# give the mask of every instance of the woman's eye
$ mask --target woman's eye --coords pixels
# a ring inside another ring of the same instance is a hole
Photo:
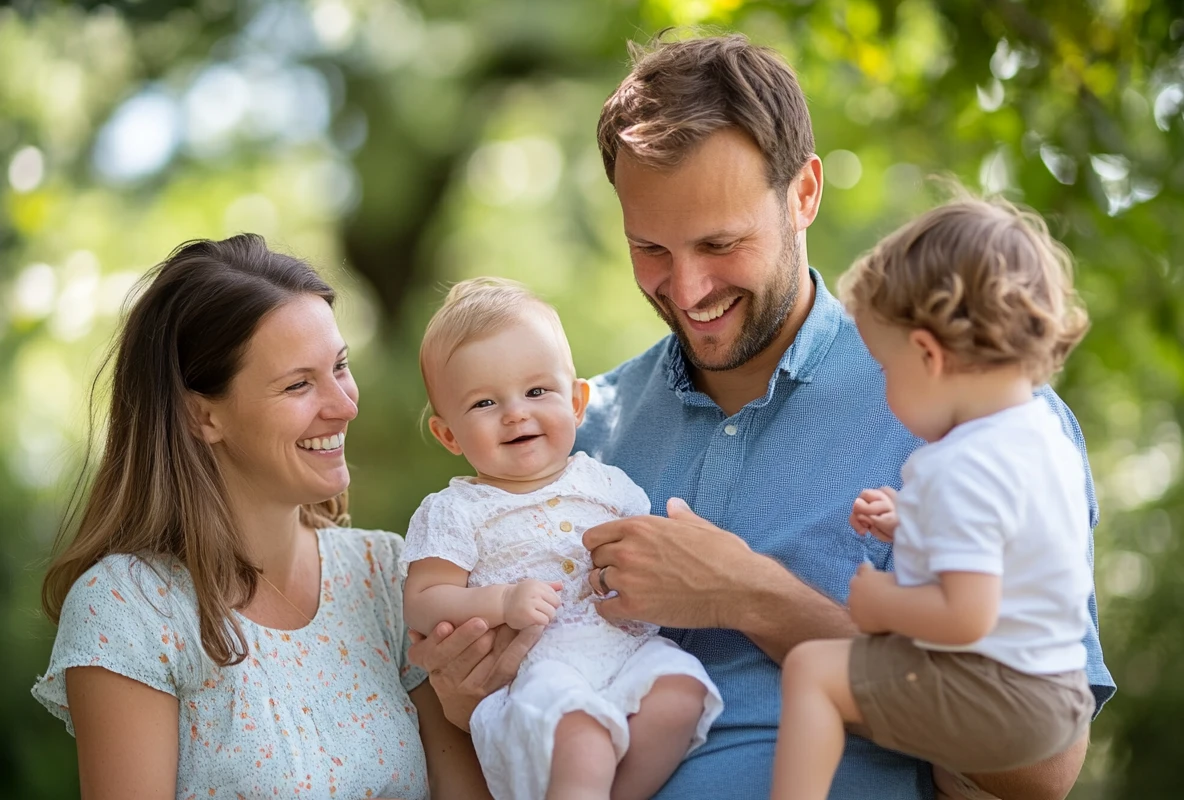
[[[349,360],[344,360],[337,363],[335,366],[334,370],[338,372],[347,369],[349,366]]]
[[[543,396],[547,392],[546,388],[536,387],[529,390],[526,394],[527,397],[535,398]]]
[[[293,392],[298,391],[308,385],[308,381],[301,381],[286,387],[285,391],[289,392]]]

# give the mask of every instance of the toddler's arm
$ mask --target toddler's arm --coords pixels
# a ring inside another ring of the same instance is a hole
[[[997,621],[1001,594],[1001,578],[995,574],[955,571],[939,573],[939,583],[908,587],[900,587],[891,573],[877,571],[869,564],[863,564],[851,581],[848,602],[852,618],[862,631],[869,633],[892,632],[940,645],[964,646],[983,638],[993,629]]]
[[[469,571],[443,558],[427,558],[410,563],[404,586],[404,614],[407,625],[425,635],[444,620],[458,627],[472,618],[481,617],[491,629],[505,623],[516,630],[535,625],[545,625],[553,619],[560,602],[558,591],[563,585],[527,579],[516,584],[498,584],[481,587],[467,587]]]

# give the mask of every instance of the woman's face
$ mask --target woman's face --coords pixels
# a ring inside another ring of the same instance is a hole
[[[302,295],[283,304],[263,318],[245,351],[241,367],[224,398],[213,401],[202,399],[201,426],[203,435],[213,448],[231,492],[255,506],[296,506],[324,501],[346,490],[350,477],[343,453],[347,425],[357,414],[358,389],[347,365],[347,350],[328,303],[317,295]]]

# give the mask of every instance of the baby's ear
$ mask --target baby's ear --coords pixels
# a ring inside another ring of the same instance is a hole
[[[576,419],[577,427],[583,423],[590,397],[590,385],[588,381],[583,379],[576,379],[573,383],[572,399],[573,411]]]
[[[939,377],[949,369],[949,357],[933,333],[923,328],[913,329],[909,334],[909,343],[919,350],[927,373],[931,377]]]
[[[451,429],[443,419],[437,415],[434,415],[429,418],[428,425],[430,430],[434,437],[450,452],[455,455],[463,455],[463,452]]]

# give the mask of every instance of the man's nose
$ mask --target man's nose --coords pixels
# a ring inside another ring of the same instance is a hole
[[[668,281],[666,295],[682,310],[691,310],[712,292],[712,281],[710,272],[706,267],[701,256],[692,252],[671,256],[671,273]]]

